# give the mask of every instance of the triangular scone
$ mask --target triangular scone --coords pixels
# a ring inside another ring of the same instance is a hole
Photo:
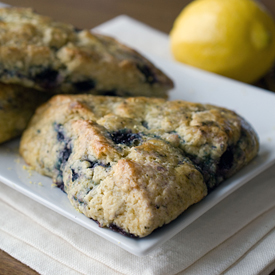
[[[103,226],[109,227],[139,237],[146,236],[159,227],[173,220],[191,205],[199,201],[221,182],[247,164],[258,153],[258,143],[257,136],[247,122],[232,111],[214,106],[198,104],[182,101],[166,101],[162,99],[146,98],[121,98],[86,95],[66,96],[61,95],[55,97],[38,109],[28,128],[23,134],[20,151],[26,162],[42,174],[52,177],[55,183],[65,191],[74,207]]]
[[[36,14],[31,9],[21,8],[0,8],[0,17],[1,29],[0,38],[1,42],[0,49],[0,81],[6,83],[13,83],[53,93],[86,93],[117,96],[130,96],[167,97],[167,91],[173,87],[172,81],[144,57],[132,49],[109,37],[94,33],[89,30],[79,30],[69,24],[56,22],[50,18]]]

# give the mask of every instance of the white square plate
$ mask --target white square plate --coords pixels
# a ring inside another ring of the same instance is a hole
[[[157,230],[147,237],[142,239],[132,239],[121,235],[108,229],[99,228],[97,224],[76,211],[69,202],[65,194],[57,188],[52,187],[51,179],[40,175],[26,167],[23,161],[18,154],[19,141],[18,140],[0,145],[0,180],[4,183],[31,198],[112,242],[133,254],[140,256],[146,254],[157,246],[171,238],[227,196],[254,177],[275,163],[275,94],[267,91],[186,66],[148,54],[149,59],[171,77],[175,83],[175,88],[170,95],[170,100],[181,99],[189,101],[213,104],[231,109],[235,111],[245,118],[252,125],[259,135],[260,141],[260,152],[256,159],[234,176],[223,183],[207,197],[202,201],[191,207],[173,222]]]

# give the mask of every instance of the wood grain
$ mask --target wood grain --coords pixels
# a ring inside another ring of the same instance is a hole
[[[180,12],[192,0],[139,0],[137,1],[129,0],[48,0],[6,0],[5,3],[13,6],[30,7],[34,8],[37,12],[54,18],[59,21],[70,23],[80,28],[92,28],[121,14],[126,14],[150,26],[166,33],[169,33],[176,17]],[[10,256],[3,251],[0,250],[0,275],[10,275],[14,274],[21,275],[25,274],[32,275],[37,274],[37,273],[25,265]],[[261,1],[274,16],[275,14],[275,0],[262,0]],[[275,275],[275,271],[270,274]]]
[[[31,269],[27,266],[18,261],[6,253],[4,251],[0,250],[0,274],[3,275],[27,275],[37,275],[38,273]]]

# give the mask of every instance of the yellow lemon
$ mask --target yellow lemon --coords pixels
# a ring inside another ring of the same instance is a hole
[[[251,83],[257,80],[266,73],[273,63],[275,58],[275,25],[273,19],[263,7],[258,3],[252,0],[197,0],[192,2],[184,8],[176,20],[170,34],[171,50],[176,60],[199,68],[229,77],[244,82]]]

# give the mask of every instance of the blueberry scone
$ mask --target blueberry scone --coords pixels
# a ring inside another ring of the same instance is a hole
[[[26,162],[42,174],[52,177],[57,186],[64,190],[73,206],[88,217],[98,222],[100,226],[118,230],[131,236],[144,237],[157,228],[172,221],[191,205],[201,200],[214,188],[249,162],[258,152],[258,136],[245,120],[232,111],[210,105],[197,104],[183,101],[166,101],[162,99],[138,97],[125,99],[116,97],[108,97],[88,95],[57,95],[38,109],[21,140],[20,151]]]
[[[26,127],[33,114],[38,106],[42,103],[49,99],[49,95],[45,93],[41,93],[37,94],[37,91],[32,89],[23,87],[16,85],[9,85],[0,83],[0,143],[4,142],[12,138],[14,138],[20,135]]]
[[[119,96],[128,96],[167,97],[167,91],[173,87],[172,81],[163,73],[144,57],[132,49],[109,37],[94,33],[89,30],[80,30],[69,24],[56,22],[50,18],[36,14],[31,9],[21,8],[0,8],[0,21],[1,25],[0,36],[0,81],[6,83],[13,83],[53,93],[86,93]]]

